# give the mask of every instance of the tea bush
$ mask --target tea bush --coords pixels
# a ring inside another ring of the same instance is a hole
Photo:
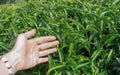
[[[18,34],[27,31],[31,29],[36,28],[37,32],[36,37],[49,35],[53,35],[57,37],[57,38],[60,42],[60,45],[56,48],[58,48],[58,52],[49,56],[50,60],[49,62],[41,65],[39,65],[31,69],[25,71],[21,71],[16,74],[19,75],[120,75],[120,21],[120,1],[118,0],[43,0],[35,2],[33,1],[27,3],[17,4],[12,4],[0,5],[0,55],[1,55],[9,51],[12,47]]]

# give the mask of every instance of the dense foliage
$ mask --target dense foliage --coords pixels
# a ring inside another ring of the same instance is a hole
[[[9,51],[12,47],[18,34],[29,30],[35,28],[37,29],[37,32],[36,37],[50,35],[55,35],[60,42],[60,44],[58,47],[58,52],[55,54],[49,56],[50,60],[49,63],[44,63],[46,64],[39,65],[32,69],[24,71],[20,71],[17,75],[120,75],[120,21],[120,1],[118,0],[40,0],[42,1],[24,3],[20,4],[13,4],[1,5],[0,8],[0,55],[1,55]]]
[[[17,3],[22,2],[28,2],[32,0],[0,0],[0,4],[8,4],[15,3],[13,4]]]

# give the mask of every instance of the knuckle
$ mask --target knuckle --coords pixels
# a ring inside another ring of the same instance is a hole
[[[39,49],[41,50],[45,49],[44,48],[40,46]]]

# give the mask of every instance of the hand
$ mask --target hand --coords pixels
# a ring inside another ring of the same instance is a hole
[[[16,59],[18,60],[16,61],[20,61],[16,63],[19,65],[17,65],[17,69],[20,70],[28,69],[33,67],[37,65],[38,64],[46,62],[48,62],[48,57],[46,56],[52,53],[56,52],[57,49],[56,48],[52,48],[55,46],[59,44],[59,43],[60,42],[56,41],[56,37],[52,36],[47,36],[36,38],[30,39],[31,37],[35,35],[36,31],[35,29],[32,30],[25,33],[23,33],[19,35],[18,36],[18,37],[14,46],[11,52],[10,51],[11,55],[14,55],[14,57],[10,56],[13,58],[16,57],[20,57]]]

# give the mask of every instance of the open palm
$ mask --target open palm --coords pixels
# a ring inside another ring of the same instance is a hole
[[[36,31],[34,30],[36,29],[29,31],[25,33],[20,34],[17,39],[16,43],[12,50],[17,53],[18,53],[19,57],[20,57],[19,60],[20,61],[19,64],[19,70],[21,70],[31,68],[38,64],[43,63],[48,61],[48,59],[47,55],[51,54],[52,53],[56,52],[56,48],[50,48],[53,47],[59,44],[59,43],[54,36],[47,36],[36,38],[29,39],[31,38],[31,37],[35,35]]]

